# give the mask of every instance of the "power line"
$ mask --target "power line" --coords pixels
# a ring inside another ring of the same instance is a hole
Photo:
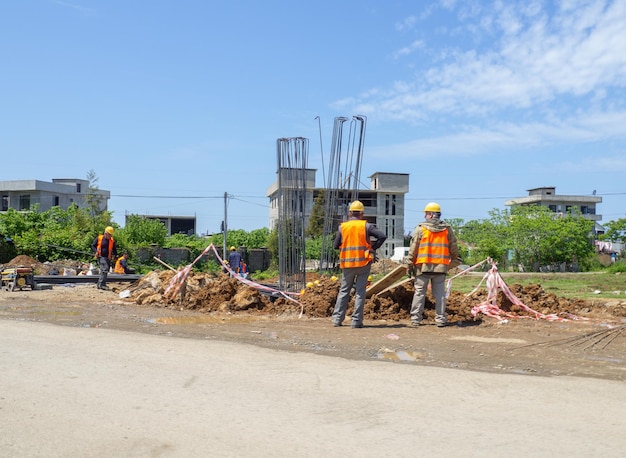
[[[174,196],[152,195],[135,195],[115,194],[111,194],[112,197],[138,198],[148,198],[171,199],[222,199],[224,196]]]

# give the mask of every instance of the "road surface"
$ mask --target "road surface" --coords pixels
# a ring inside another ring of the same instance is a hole
[[[301,352],[293,353],[228,342],[170,337],[93,328],[77,328],[22,321],[0,320],[0,455],[4,457],[298,457],[347,456],[370,457],[526,457],[530,456],[573,457],[622,457],[626,449],[626,383],[588,378],[554,377],[488,373],[421,366],[407,362],[352,360]]]

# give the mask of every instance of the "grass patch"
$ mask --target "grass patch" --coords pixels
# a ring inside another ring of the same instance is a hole
[[[519,273],[499,272],[507,285],[520,284],[524,286],[534,284],[540,284],[544,291],[563,297],[571,299],[575,298],[587,300],[602,298],[626,299],[626,274],[614,273],[604,271],[602,272],[568,273]],[[452,280],[452,290],[464,293],[470,293],[480,282],[485,273],[470,273]],[[486,288],[484,280],[480,288]]]

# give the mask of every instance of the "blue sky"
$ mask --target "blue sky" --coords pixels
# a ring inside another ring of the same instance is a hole
[[[116,222],[123,224],[125,213],[197,215],[199,233],[218,232],[224,215],[224,193],[228,193],[228,228],[251,230],[268,226],[268,205],[265,191],[276,179],[276,139],[286,137],[309,137],[309,167],[318,169],[317,186],[323,186],[322,164],[328,163],[334,117],[368,116],[361,176],[366,188],[373,172],[410,173],[405,226],[406,234],[422,219],[425,202],[439,201],[445,218],[484,219],[493,208],[504,209],[504,200],[527,195],[527,189],[554,185],[558,194],[591,195],[594,190],[604,199],[597,209],[605,222],[626,217],[626,1],[620,1],[320,0],[314,2],[213,0],[5,0],[0,3],[0,152],[3,158],[0,180],[70,178],[85,178],[91,169],[99,176],[98,186],[111,192],[110,206]]]

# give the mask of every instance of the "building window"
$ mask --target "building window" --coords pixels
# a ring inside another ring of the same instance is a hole
[[[59,196],[53,196],[52,199],[52,206],[59,206]]]
[[[385,197],[385,215],[395,215],[396,213],[396,196],[392,194],[386,194]]]
[[[19,210],[23,211],[25,210],[29,210],[30,208],[30,195],[20,195],[19,198]]]
[[[548,206],[550,210],[550,211],[555,212],[557,212],[557,206],[555,205],[550,205]]]
[[[7,211],[9,207],[9,196],[7,195],[3,195],[2,198],[1,207],[1,211]]]
[[[81,193],[81,183],[77,183],[76,186],[76,191],[77,193]]]

